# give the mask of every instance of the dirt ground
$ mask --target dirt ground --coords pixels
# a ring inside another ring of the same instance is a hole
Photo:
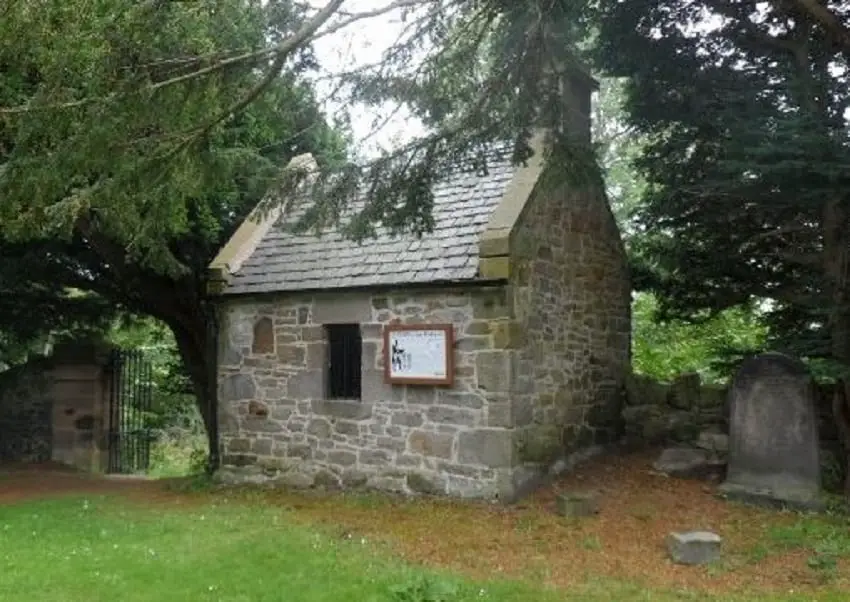
[[[720,592],[740,590],[761,591],[813,591],[823,586],[823,577],[807,565],[812,550],[800,549],[787,552],[769,547],[768,528],[799,520],[795,515],[729,504],[715,497],[715,484],[673,479],[652,472],[651,463],[656,455],[648,453],[624,456],[608,456],[591,461],[564,479],[517,505],[510,506],[431,499],[404,500],[378,496],[353,496],[275,491],[261,494],[265,501],[282,505],[299,521],[316,525],[342,537],[364,538],[387,547],[410,562],[453,569],[477,578],[516,577],[565,588],[595,578],[620,579],[653,587]],[[181,494],[157,481],[123,478],[97,478],[48,467],[0,468],[0,504],[78,493],[119,494],[137,500],[167,504],[199,503],[228,493]],[[688,567],[673,565],[666,557],[663,538],[672,531],[709,529],[723,536],[723,563],[713,567]],[[560,490],[592,490],[600,493],[600,513],[588,519],[564,519],[554,514],[554,497]],[[837,568],[838,581],[831,581],[829,588],[850,588],[850,562],[843,558]]]
[[[126,494],[136,496],[153,496],[164,499],[174,497],[172,493],[164,487],[164,482],[135,477],[89,475],[56,464],[49,463],[38,465],[0,465],[0,505],[18,503],[30,500],[60,497],[77,494]]]

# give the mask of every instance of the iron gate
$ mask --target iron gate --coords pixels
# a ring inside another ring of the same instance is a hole
[[[108,473],[130,474],[146,471],[149,467],[152,436],[148,423],[152,402],[152,367],[140,350],[117,349],[112,352],[112,380],[110,390],[108,446]]]

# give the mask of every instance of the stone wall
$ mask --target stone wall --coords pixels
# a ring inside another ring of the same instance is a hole
[[[94,345],[59,345],[50,359],[42,358],[0,373],[0,462],[35,463],[53,461],[89,471],[104,471],[107,466],[107,413],[109,394],[108,354]]]
[[[51,424],[52,401],[48,393],[51,387],[50,374],[45,372],[44,362],[33,362],[26,365],[15,367],[0,373],[0,463],[38,463],[51,460],[52,447]]]
[[[69,344],[56,349],[52,358],[51,379],[53,449],[52,454],[53,461],[93,472],[102,472],[108,469],[108,448],[109,406],[111,378],[109,348],[88,344]]]
[[[513,386],[514,420],[520,439],[519,454],[527,472],[548,465],[561,456],[589,446],[610,443],[619,438],[621,431],[622,386],[630,363],[630,319],[631,289],[625,255],[618,229],[604,196],[594,192],[592,187],[578,187],[561,183],[548,192],[545,174],[531,203],[526,207],[513,241],[512,285],[518,332],[523,333],[523,344],[517,347],[516,377]]]
[[[689,441],[694,440],[701,431],[712,430],[727,432],[729,427],[728,385],[701,384],[699,374],[685,374],[669,383],[659,382],[646,376],[632,375],[626,381],[626,406],[623,411],[627,439],[634,443],[640,442],[650,444]],[[820,440],[829,446],[838,442],[838,434],[832,412],[833,385],[819,382],[816,386],[816,403],[820,421]]]
[[[685,374],[670,383],[663,383],[642,375],[631,375],[626,382],[626,405],[623,410],[626,441],[634,445],[644,444],[649,445],[695,441],[701,431],[710,430],[728,432],[727,386],[702,384],[698,374]]]
[[[511,310],[504,287],[457,290],[402,290],[376,294],[329,294],[278,297],[272,301],[233,300],[222,304],[219,359],[222,468],[218,476],[226,482],[277,482],[298,486],[350,487],[363,485],[391,491],[439,493],[467,497],[496,497],[505,494],[515,462],[509,389],[511,366]],[[406,322],[452,323],[455,328],[455,384],[450,388],[422,386],[390,386],[384,383],[382,352],[384,325],[395,321]],[[332,401],[324,399],[326,351],[324,323],[360,323],[363,341],[362,401]]]
[[[626,405],[623,410],[627,445],[636,446],[695,443],[703,432],[729,434],[728,386],[702,384],[698,374],[685,374],[669,383],[658,382],[646,376],[632,375],[626,381]],[[844,465],[839,459],[841,450],[838,433],[832,411],[833,385],[819,382],[816,386],[816,403],[819,419],[819,430],[822,453],[822,462],[825,471],[838,471],[835,475],[824,474],[824,482],[841,482]]]

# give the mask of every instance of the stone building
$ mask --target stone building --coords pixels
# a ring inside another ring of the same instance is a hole
[[[572,452],[618,437],[623,380],[630,360],[630,289],[622,241],[604,194],[593,185],[572,185],[564,178],[541,179],[546,167],[539,152],[526,165],[514,167],[508,159],[492,162],[486,175],[458,170],[435,187],[434,230],[421,238],[380,234],[360,245],[335,233],[295,235],[281,227],[297,220],[299,209],[245,221],[210,267],[220,299],[219,379],[221,479],[227,482],[277,482],[298,486],[356,487],[510,500],[527,489],[556,462]],[[450,324],[449,384],[397,384],[388,381],[384,355],[387,325]],[[580,123],[589,137],[590,85],[572,87]]]

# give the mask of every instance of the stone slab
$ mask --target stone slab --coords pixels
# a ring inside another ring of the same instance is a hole
[[[670,448],[663,450],[660,456],[653,464],[653,469],[673,477],[686,478],[706,478],[722,473],[726,463],[714,454],[704,449],[680,447],[681,448]]]
[[[728,453],[729,447],[729,436],[723,433],[707,431],[704,431],[699,434],[696,444],[699,448],[718,454],[724,455]]]
[[[756,488],[750,484],[739,484],[726,481],[719,486],[717,490],[718,496],[727,500],[765,508],[780,510],[784,509],[808,512],[822,512],[826,507],[826,501],[818,494],[812,494],[810,488],[795,489],[784,483],[779,487]]]
[[[556,495],[556,510],[559,515],[567,517],[584,517],[596,515],[599,511],[599,503],[597,494],[589,492],[567,492]]]
[[[674,563],[687,565],[704,565],[715,561],[720,558],[722,539],[719,535],[706,531],[678,532],[669,533],[666,542],[667,550]]]

